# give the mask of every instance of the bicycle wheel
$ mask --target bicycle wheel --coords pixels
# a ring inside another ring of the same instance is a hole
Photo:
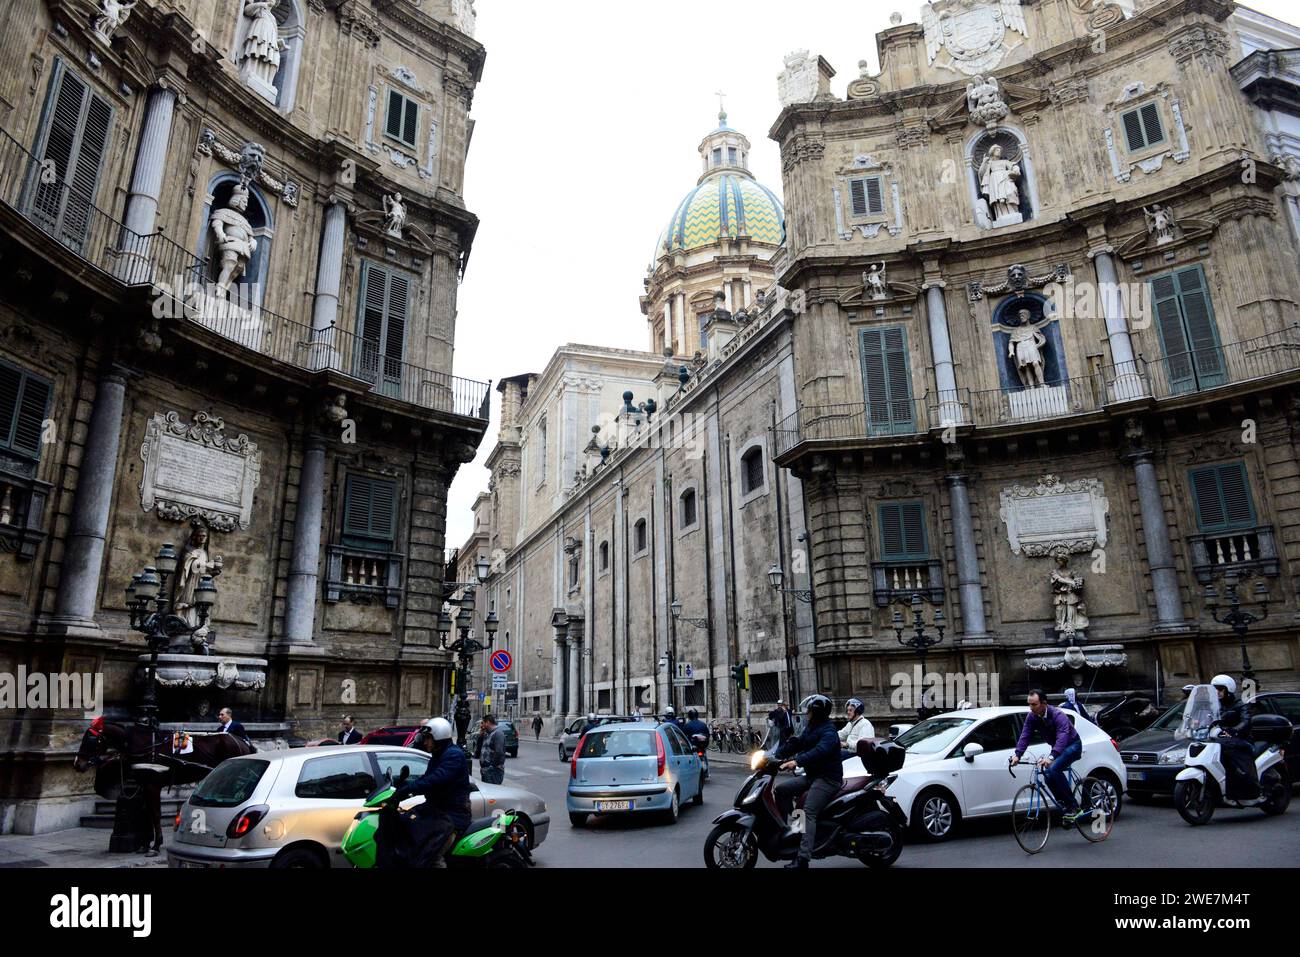
[[[1118,805],[1118,795],[1114,786],[1103,779],[1088,776],[1080,782],[1076,792],[1076,797],[1085,813],[1079,816],[1075,822],[1078,830],[1090,842],[1099,843],[1107,839],[1113,829],[1115,811]]]
[[[1052,820],[1051,807],[1045,795],[1033,784],[1026,784],[1017,792],[1013,801],[1012,812],[1013,831],[1017,841],[1023,850],[1030,854],[1036,854],[1044,848],[1050,836]]]

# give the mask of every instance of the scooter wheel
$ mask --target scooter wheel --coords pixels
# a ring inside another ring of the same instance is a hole
[[[1177,781],[1174,792],[1174,804],[1180,815],[1186,822],[1194,826],[1206,825],[1213,816],[1217,799],[1214,786],[1203,779]]]
[[[868,854],[859,859],[866,866],[876,869],[887,867],[896,862],[901,855],[904,843],[904,834],[901,828],[891,824],[888,829],[892,839],[893,843],[889,850],[880,855]]]
[[[757,862],[757,851],[745,829],[731,820],[717,825],[710,833],[706,839],[704,847],[704,858],[707,869],[753,869]]]
[[[1271,816],[1280,815],[1286,811],[1291,799],[1291,782],[1284,766],[1271,768],[1261,776],[1260,785],[1265,798],[1259,806],[1264,813]]]

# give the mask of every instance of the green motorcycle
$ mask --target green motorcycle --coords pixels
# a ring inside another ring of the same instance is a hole
[[[526,869],[534,864],[529,847],[526,827],[518,815],[512,810],[474,821],[444,858],[448,868]],[[375,868],[378,850],[377,838],[382,828],[385,834],[405,834],[398,802],[393,800],[399,785],[389,780],[367,799],[363,808],[355,817],[342,843],[342,850],[348,861],[358,868],[366,869]]]

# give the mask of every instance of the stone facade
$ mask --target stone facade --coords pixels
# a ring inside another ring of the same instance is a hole
[[[484,49],[453,24],[473,21],[465,5],[402,2],[280,0],[271,25],[251,23],[238,2],[144,0],[122,24],[104,22],[89,0],[21,0],[0,13],[0,169],[0,242],[7,280],[0,308],[0,361],[8,389],[19,383],[30,403],[6,400],[8,439],[0,459],[0,671],[103,673],[107,712],[127,716],[139,697],[133,683],[144,642],[130,627],[122,590],[166,541],[182,547],[198,522],[223,560],[213,624],[216,656],[267,660],[265,689],[189,696],[185,712],[161,715],[199,731],[226,703],[264,744],[333,735],[342,711],[354,713],[362,730],[442,713],[450,657],[439,649],[435,622],[444,597],[446,493],[459,466],[471,460],[486,427],[489,387],[451,377],[458,285],[478,223],[461,198],[473,92],[484,62]],[[51,707],[0,713],[0,830],[35,831],[77,822],[93,783],[72,773],[71,760],[88,722],[80,710]],[[232,461],[200,451],[220,446],[257,449],[258,473],[233,490],[218,475]],[[171,441],[169,465],[144,446]],[[227,242],[246,228],[256,247]],[[249,41],[264,26],[279,43]],[[225,240],[211,224],[220,211],[227,222]],[[223,258],[235,277],[222,289]]]
[[[1239,641],[1206,613],[1205,586],[1235,573],[1248,606],[1256,579],[1272,592],[1268,619],[1250,628],[1249,656],[1262,688],[1294,687],[1299,673],[1294,580],[1300,547],[1294,504],[1300,469],[1294,438],[1300,379],[1300,297],[1287,168],[1258,96],[1243,95],[1232,3],[1174,0],[1127,7],[1044,0],[1020,5],[1017,24],[938,44],[930,23],[897,25],[877,35],[882,72],[851,83],[846,96],[787,105],[771,130],[783,157],[788,241],[777,280],[804,309],[791,318],[798,411],[777,428],[777,461],[804,482],[816,596],[818,683],[830,695],[863,697],[873,718],[911,712],[891,702],[895,675],[910,674],[918,659],[895,636],[894,605],[919,593],[947,616],[947,638],[927,658],[930,672],[997,675],[1003,700],[1031,685],[1152,693],[1244,668]],[[848,217],[850,189],[867,179],[896,200],[862,228]],[[1075,619],[1088,623],[1077,633],[1087,665],[1060,640]],[[1038,532],[1035,547],[1014,547],[1008,521]],[[1270,107],[1293,122],[1295,101],[1273,96]]]

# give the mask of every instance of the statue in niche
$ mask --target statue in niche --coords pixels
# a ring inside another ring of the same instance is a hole
[[[1017,162],[1004,158],[1002,147],[995,143],[982,160],[978,173],[981,192],[989,207],[991,216],[995,221],[1018,215],[1020,211],[1020,199],[1018,181],[1021,176],[1021,168]]]
[[[1029,309],[1021,309],[1018,313],[1018,324],[1010,330],[1009,357],[1015,361],[1018,374],[1025,389],[1042,388],[1045,384],[1045,359],[1044,352],[1047,342],[1046,337],[1034,323]]]
[[[224,295],[229,291],[231,285],[243,277],[248,264],[257,248],[257,242],[253,234],[253,228],[244,214],[247,209],[249,194],[247,187],[241,183],[234,188],[225,208],[214,212],[210,220],[210,227],[214,235],[220,256],[220,270],[217,280],[218,291]]]
[[[864,290],[870,300],[882,300],[888,297],[888,285],[885,270],[885,263],[881,261],[870,265],[869,269],[863,272],[863,282]]]
[[[385,194],[383,198],[384,218],[384,227],[388,235],[398,238],[402,237],[407,214],[400,191],[393,194]]]
[[[273,11],[280,0],[246,0],[242,14],[251,20],[240,54],[241,76],[262,95],[274,101],[278,93],[273,84],[281,62],[280,52],[288,47],[279,35],[279,28]]]
[[[1063,644],[1075,644],[1089,625],[1083,594],[1085,582],[1082,576],[1074,575],[1068,571],[1069,549],[1057,548],[1052,553],[1057,565],[1051,574],[1050,580],[1055,610],[1055,629]]]
[[[98,37],[106,43],[110,42],[116,30],[124,24],[140,0],[100,0],[99,4],[101,13],[94,22],[94,30]]]
[[[1174,231],[1177,225],[1170,207],[1157,204],[1143,208],[1149,235],[1154,236],[1158,245],[1162,245],[1172,241],[1175,237]]]
[[[192,526],[193,530],[178,567],[174,609],[177,615],[187,621],[190,627],[196,627],[198,623],[197,611],[193,606],[195,589],[204,576],[210,576],[215,579],[223,571],[224,561],[223,556],[209,557],[209,530],[202,521],[195,521]],[[192,640],[197,651],[206,654],[208,650],[209,623],[194,633]]]

